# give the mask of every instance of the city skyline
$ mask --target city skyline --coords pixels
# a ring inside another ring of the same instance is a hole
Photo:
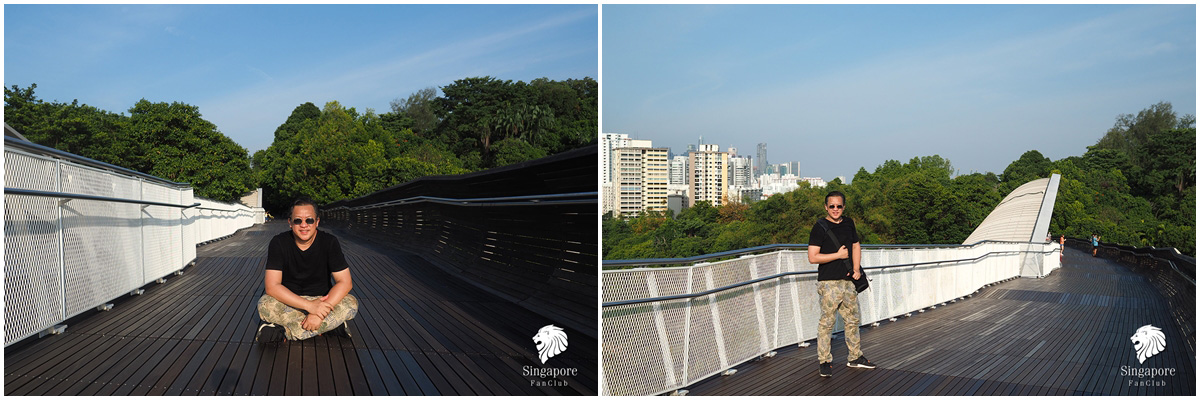
[[[829,178],[844,174],[850,180],[860,167],[870,172],[887,160],[906,162],[914,157],[938,155],[949,160],[960,173],[997,172],[1031,149],[1053,160],[1082,154],[1111,128],[1119,114],[1135,114],[1162,100],[1171,103],[1178,115],[1195,114],[1195,5],[1126,6],[1112,5],[893,6],[865,5],[676,6],[606,5],[604,9],[604,84],[602,131],[650,140],[677,153],[699,139],[753,156],[756,143],[767,143],[767,162],[799,161],[804,175]]]
[[[779,175],[794,175],[798,178],[820,178],[827,182],[837,178],[844,178],[844,183],[849,183],[854,174],[839,173],[829,176],[815,176],[804,173],[803,168],[798,166],[802,163],[796,160],[782,161],[772,161],[768,153],[768,162],[765,169],[759,171],[759,157],[758,153],[749,153],[738,148],[729,146],[724,146],[718,143],[702,143],[712,145],[717,145],[720,152],[728,152],[731,148],[737,150],[737,157],[749,158],[752,162],[749,166],[752,171],[751,176],[756,177],[760,175],[771,173]],[[649,147],[666,149],[669,157],[687,157],[689,152],[696,151],[691,147],[701,143],[690,143],[679,149],[667,146],[655,145]],[[649,137],[637,138],[629,137],[624,141],[655,142],[655,138]],[[787,169],[785,174],[776,173],[774,169],[781,166]],[[608,135],[624,135],[623,133],[601,133],[601,137]],[[602,165],[607,165],[604,160],[608,157],[601,155]],[[734,155],[730,154],[731,161]],[[601,180],[607,182],[605,178]]]

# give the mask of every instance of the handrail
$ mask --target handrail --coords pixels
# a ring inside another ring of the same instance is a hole
[[[792,249],[806,249],[808,244],[772,244],[689,257],[677,258],[663,258],[620,260],[604,260],[602,264],[604,269],[611,267],[619,267],[637,265],[654,265],[685,264],[707,260],[732,256],[750,254],[765,251]],[[952,248],[973,247],[983,243],[1042,244],[1037,242],[1030,242],[987,240],[983,240],[970,244],[865,244],[860,247],[867,249],[877,248],[881,249],[890,248]]]
[[[339,206],[330,210],[344,209],[354,211],[398,205],[428,202],[443,204],[467,206],[494,206],[562,204],[579,204],[596,203],[597,192],[577,192],[556,194],[517,196],[461,199],[425,196],[418,196],[356,207]],[[556,199],[570,199],[568,200],[554,200]]]
[[[49,154],[71,160],[79,163],[128,175],[136,176],[144,179],[176,186],[190,186],[190,183],[175,182],[141,172],[111,164],[34,143],[20,140],[13,137],[5,136],[5,146],[20,148]]]
[[[1140,257],[1148,257],[1159,260],[1166,261],[1175,272],[1181,277],[1188,282],[1194,286],[1196,284],[1194,280],[1188,276],[1178,269],[1175,263],[1171,260],[1158,257],[1151,254],[1142,254],[1122,249],[1116,249],[1122,252],[1127,252],[1135,256]]]
[[[236,212],[251,211],[253,210],[235,209],[230,210],[228,209],[221,209],[205,207],[196,207],[196,209],[201,210],[208,210],[226,212]],[[199,204],[201,203],[196,203]]]
[[[201,206],[198,202],[191,205],[184,205],[138,200],[98,196],[45,191],[12,188],[4,187],[4,194],[22,195],[74,199],[116,202],[172,207],[184,209]]]
[[[597,228],[596,145],[582,148],[539,159],[461,175],[426,176],[355,198],[329,202],[320,206],[322,221],[413,254],[470,285],[543,316],[561,327],[573,329],[587,336],[595,336],[599,330],[597,324]]]
[[[1134,247],[1130,246],[1109,243],[1099,242],[1099,247],[1105,247],[1112,248],[1117,251],[1131,254],[1140,257],[1148,257],[1167,262],[1174,272],[1194,286],[1196,284],[1194,279],[1190,278],[1187,274],[1183,273],[1177,266],[1175,262],[1169,259],[1159,257],[1149,253],[1141,253],[1131,250],[1120,248],[1123,247],[1129,247],[1135,249]],[[1081,242],[1086,245],[1090,245],[1091,241],[1072,237],[1069,238],[1070,241]],[[1152,246],[1149,247],[1153,250],[1160,249]],[[1178,253],[1178,250],[1172,247],[1171,249]]]
[[[708,290],[702,292],[638,299],[608,302],[602,303],[602,307],[636,304],[699,297],[705,296],[732,289],[786,276],[815,274],[819,271],[812,270],[808,271],[796,271],[781,273]],[[1059,250],[1043,251],[1035,251],[1019,250],[1017,251],[1003,251],[989,252],[974,258],[929,261],[912,263],[866,267],[862,267],[863,270],[881,270],[889,268],[908,267],[913,267],[921,265],[949,263],[969,262],[976,261],[995,255],[1017,253],[1031,253],[1050,254]],[[1023,242],[1010,242],[1014,244]]]

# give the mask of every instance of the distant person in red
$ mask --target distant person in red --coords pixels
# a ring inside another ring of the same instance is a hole
[[[1063,254],[1065,250],[1065,235],[1060,235],[1060,264],[1063,259]]]
[[[261,320],[282,326],[288,339],[303,340],[337,328],[357,314],[358,300],[349,293],[352,288],[351,274],[339,241],[335,236],[317,229],[320,221],[316,204],[312,200],[301,198],[293,203],[288,221],[291,229],[273,237],[268,247],[264,284],[266,294],[261,297],[258,306]]]

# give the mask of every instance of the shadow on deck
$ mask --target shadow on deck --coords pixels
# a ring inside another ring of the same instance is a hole
[[[742,364],[735,375],[711,377],[688,388],[691,395],[1195,395],[1196,355],[1182,339],[1163,298],[1145,278],[1121,265],[1068,248],[1062,268],[1043,279],[1020,278],[985,288],[968,299],[860,331],[863,353],[879,366],[872,371],[846,367],[847,350],[841,335],[835,335],[832,345],[834,373],[832,378],[819,378],[815,342],[809,348],[785,347],[776,357]],[[1161,328],[1166,338],[1166,350],[1140,363],[1130,339],[1140,327],[1149,324]],[[1174,376],[1129,376],[1133,368],[1174,369]]]
[[[287,229],[281,222],[247,228],[228,239],[198,249],[196,264],[164,284],[148,286],[145,295],[119,298],[111,312],[89,312],[68,321],[67,333],[20,343],[4,349],[4,395],[174,395],[181,394],[236,395],[592,395],[596,393],[597,343],[593,336],[567,329],[569,349],[542,365],[531,337],[552,320],[483,292],[412,254],[368,244],[338,232],[354,276],[354,293],[360,300],[360,312],[350,323],[352,339],[331,333],[301,342],[256,343],[253,338],[260,323],[255,306],[263,292],[262,279],[267,243],[272,235]],[[578,368],[578,376],[542,379],[522,375],[525,367]]]

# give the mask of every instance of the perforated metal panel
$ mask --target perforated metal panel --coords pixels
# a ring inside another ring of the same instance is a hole
[[[5,346],[9,345],[46,329],[62,321],[180,269],[193,259],[200,226],[217,226],[212,231],[227,235],[254,223],[256,211],[244,206],[211,202],[214,207],[223,210],[205,215],[197,210],[185,211],[177,207],[143,205],[104,200],[71,199],[69,195],[86,195],[120,199],[142,200],[171,204],[192,204],[192,189],[147,182],[142,178],[75,163],[68,157],[29,153],[5,147],[5,188],[64,193],[64,198],[5,194]]]
[[[172,237],[174,229],[178,224],[177,219],[174,224],[170,220],[172,212],[178,210],[164,206],[140,205],[142,216],[142,246],[144,265],[143,272],[143,284],[148,283],[165,276],[178,269],[172,254]],[[146,201],[166,203],[171,202],[169,189],[165,187],[146,182],[141,182],[142,199]]]
[[[820,309],[814,273],[774,279],[698,297],[603,308],[601,395],[650,395],[681,388],[775,349],[815,338]],[[1057,262],[1057,253],[1042,254],[1052,247],[1011,243],[989,243],[971,247],[912,249],[864,249],[863,266],[906,264],[924,262],[929,264],[869,271],[872,288],[858,295],[863,325],[933,306],[971,293],[984,285],[1020,275],[1022,260],[1030,256]],[[806,251],[782,251],[687,267],[604,271],[602,301],[611,302],[701,292],[784,272],[815,271],[815,266],[808,263]],[[993,255],[971,262],[938,262],[979,257],[992,251]],[[840,319],[835,329],[842,330]]]
[[[215,211],[207,209],[199,209],[198,211],[199,225],[199,236],[198,240],[201,242],[208,241],[220,237],[214,234],[215,216]],[[204,202],[202,202],[202,207],[204,207]]]
[[[198,212],[195,208],[188,208],[179,211],[181,216],[182,248],[182,252],[183,260],[185,264],[195,260],[196,256],[196,244],[199,242],[198,237],[198,225],[196,219]],[[193,188],[184,188],[181,192],[181,200],[180,204],[186,205],[190,205],[195,203]]]
[[[170,236],[169,249],[170,249],[169,260],[171,267],[170,271],[176,271],[182,269],[184,264],[183,254],[182,209],[172,207],[167,209],[165,220],[168,223]],[[181,204],[182,192],[179,187],[171,187],[167,189],[169,204]]]
[[[24,339],[63,320],[63,300],[57,203],[56,199],[5,194],[5,266],[4,317],[5,345]],[[32,190],[53,191],[58,190],[58,179],[55,161],[18,153],[5,151],[5,183],[7,187]]]
[[[677,372],[676,367],[668,368],[663,359],[673,356],[663,349],[670,346],[665,343],[657,330],[653,305],[647,304],[633,305],[612,307],[603,309],[602,330],[604,338],[601,346],[604,362],[602,373],[606,376],[613,376],[617,379],[605,380],[618,393],[657,393],[679,383],[678,379],[667,375]],[[604,293],[615,301],[650,297],[649,283],[652,275],[642,271],[616,271],[605,274]],[[679,302],[665,302],[659,307],[680,308]],[[672,269],[663,269],[654,273],[661,276],[671,273]],[[646,379],[637,380],[627,378],[641,375]],[[681,323],[679,327],[688,326]]]
[[[140,213],[138,204],[72,199],[62,206],[62,219],[64,234],[64,265],[67,317],[73,316],[142,286]],[[139,199],[138,182],[108,172],[67,164],[62,165],[63,192],[126,199]]]

